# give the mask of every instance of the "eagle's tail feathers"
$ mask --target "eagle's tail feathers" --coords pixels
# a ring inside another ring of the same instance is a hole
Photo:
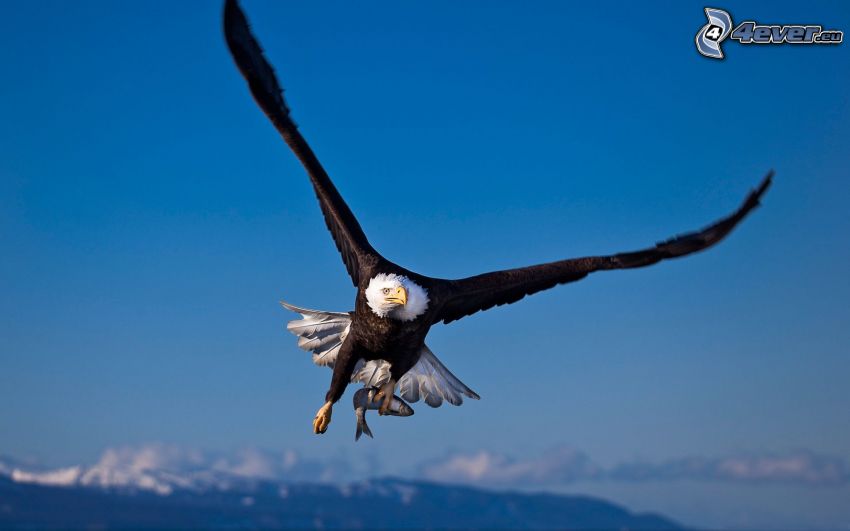
[[[428,347],[424,345],[418,361],[399,381],[398,386],[400,397],[409,402],[415,402],[422,398],[429,407],[439,407],[444,401],[456,406],[463,404],[463,395],[476,400],[481,397],[469,388],[444,366]]]

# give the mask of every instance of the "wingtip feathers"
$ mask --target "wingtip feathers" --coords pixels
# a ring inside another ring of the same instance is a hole
[[[771,168],[763,179],[756,191],[757,197],[761,197],[768,189],[772,184],[773,178],[776,172]]]

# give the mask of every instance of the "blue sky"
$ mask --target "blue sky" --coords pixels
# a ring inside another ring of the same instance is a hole
[[[404,473],[411,461],[480,450],[521,458],[565,445],[585,452],[607,467],[626,460],[664,461],[689,456],[809,451],[850,461],[850,357],[848,169],[850,52],[845,44],[835,47],[725,45],[727,60],[714,62],[696,54],[692,37],[705,22],[701,4],[573,5],[558,3],[284,3],[246,1],[244,7],[285,88],[295,119],[381,253],[425,275],[453,277],[580,255],[630,250],[703,225],[731,211],[770,167],[777,170],[776,182],[760,208],[727,241],[703,254],[646,269],[602,274],[431,331],[429,345],[483,400],[459,408],[419,406],[413,419],[374,419],[375,441],[354,445],[348,392],[326,436],[313,436],[309,424],[327,388],[331,373],[314,367],[283,326],[292,317],[276,301],[329,310],[350,310],[354,294],[303,171],[252,101],[224,46],[216,2],[146,3],[51,2],[7,4],[0,22],[0,151],[0,453],[60,464],[95,459],[104,447],[153,441],[218,449],[252,446],[295,449],[310,455],[376,460],[382,473]],[[655,490],[611,484],[587,488],[626,503],[716,525],[734,523],[729,491],[701,483],[689,489],[664,483]],[[782,523],[779,506],[833,526],[850,518],[839,502],[847,487],[744,486],[742,495],[767,525]],[[724,3],[735,20],[821,24],[850,30],[847,4]],[[702,519],[691,499],[722,513]]]

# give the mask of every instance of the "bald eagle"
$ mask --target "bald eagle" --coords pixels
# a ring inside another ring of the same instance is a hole
[[[294,123],[273,69],[264,56],[236,0],[226,0],[224,14],[224,32],[229,49],[255,100],[307,171],[326,223],[357,293],[353,313],[320,312],[293,307],[304,318],[289,325],[301,337],[300,346],[313,351],[317,363],[332,366],[333,374],[324,403],[313,420],[314,433],[325,433],[330,422],[333,404],[339,401],[351,379],[379,387],[378,399],[383,400],[380,412],[387,413],[398,383],[403,398],[413,401],[425,393],[428,405],[439,405],[443,399],[458,405],[463,395],[473,398],[479,397],[449,372],[425,345],[425,338],[433,324],[448,323],[493,307],[516,302],[524,297],[552,287],[582,279],[592,272],[643,267],[703,250],[719,242],[755,207],[771,183],[771,171],[734,213],[699,231],[684,234],[639,251],[568,259],[532,266],[486,273],[467,278],[452,280],[424,276],[389,261],[373,248],[358,222]]]

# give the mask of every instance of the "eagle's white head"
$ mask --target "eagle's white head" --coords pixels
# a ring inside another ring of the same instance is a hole
[[[427,310],[429,299],[426,290],[406,277],[401,275],[381,273],[372,278],[365,292],[367,302],[374,313],[381,317],[388,317],[405,321],[410,321],[415,319]]]

